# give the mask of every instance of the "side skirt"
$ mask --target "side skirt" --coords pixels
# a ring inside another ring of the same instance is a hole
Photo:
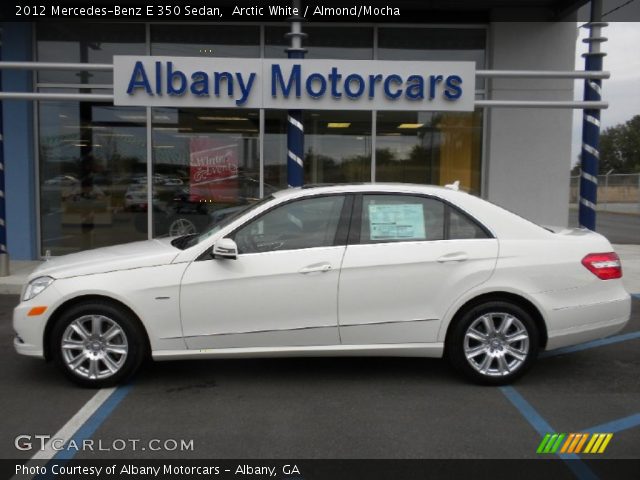
[[[444,343],[407,343],[405,344],[346,345],[312,346],[268,347],[209,349],[187,350],[164,350],[151,352],[153,359],[158,361],[169,360],[208,358],[224,358],[293,357],[349,356],[385,356],[408,357],[427,357],[438,358],[443,356]]]

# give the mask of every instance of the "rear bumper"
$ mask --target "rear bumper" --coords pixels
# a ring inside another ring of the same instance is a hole
[[[617,333],[629,322],[631,311],[631,296],[625,292],[623,297],[608,301],[555,309],[550,313],[547,320],[548,338],[546,349],[550,350],[598,339]]]

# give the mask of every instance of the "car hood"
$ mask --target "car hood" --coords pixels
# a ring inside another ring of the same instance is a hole
[[[43,263],[30,274],[29,280],[42,276],[50,276],[57,279],[145,267],[170,264],[180,251],[171,245],[171,238],[164,238],[100,248],[53,258]]]

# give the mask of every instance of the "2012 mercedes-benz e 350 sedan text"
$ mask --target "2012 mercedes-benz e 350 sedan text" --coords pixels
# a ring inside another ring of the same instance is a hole
[[[82,385],[96,387],[116,384],[130,377],[147,357],[160,360],[218,357],[388,355],[392,356],[447,357],[459,370],[476,382],[498,385],[513,381],[529,369],[541,349],[555,349],[619,332],[630,318],[631,300],[622,283],[621,262],[604,236],[582,229],[545,229],[490,203],[456,189],[402,184],[372,184],[313,187],[280,191],[227,218],[202,234],[145,241],[71,254],[45,262],[31,274],[14,311],[15,347],[19,353],[52,360],[69,378]]]

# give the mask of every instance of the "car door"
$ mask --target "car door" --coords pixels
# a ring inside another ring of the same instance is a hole
[[[339,288],[339,330],[343,344],[375,344],[436,342],[440,321],[453,301],[467,290],[486,281],[494,270],[498,251],[497,240],[485,229],[464,213],[439,199],[409,194],[363,194],[357,198],[349,241],[342,266]]]
[[[183,329],[188,349],[244,348],[331,345],[339,343],[337,327],[337,291],[340,265],[344,255],[352,198],[342,195],[325,195],[298,199],[278,205],[246,223],[228,236],[236,241],[239,253],[236,260],[208,258],[192,262],[183,275],[181,290],[181,310]]]

